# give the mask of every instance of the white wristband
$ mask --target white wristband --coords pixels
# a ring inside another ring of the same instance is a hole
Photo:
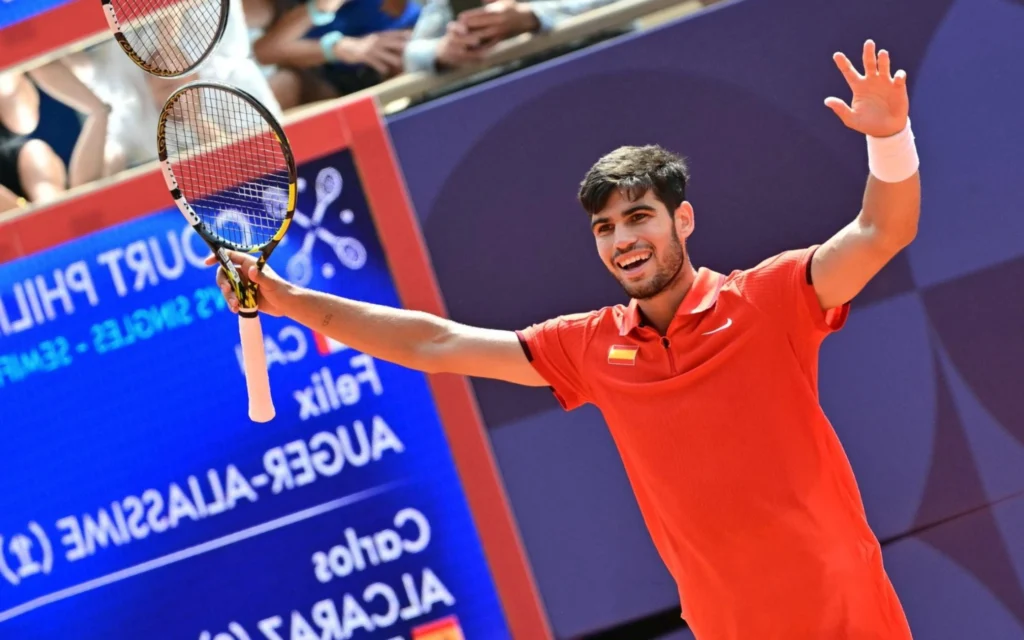
[[[902,131],[889,137],[879,138],[867,135],[868,157],[870,173],[878,179],[885,182],[894,183],[901,182],[908,179],[918,171],[919,159],[909,118],[906,125]]]

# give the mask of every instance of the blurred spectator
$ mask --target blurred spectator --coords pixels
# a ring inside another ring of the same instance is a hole
[[[242,0],[231,0],[230,12],[227,26],[220,43],[208,60],[197,71],[199,79],[221,82],[241,89],[252,95],[280,118],[282,112],[282,108],[270,86],[268,79],[255,59],[247,16]]]
[[[220,45],[196,71],[184,77],[171,79],[160,78],[147,73],[136,66],[112,39],[78,54],[72,54],[63,60],[85,84],[92,88],[101,99],[112,106],[108,136],[104,158],[104,175],[111,175],[156,159],[155,133],[160,110],[173,92],[188,82],[199,80],[216,81],[235,86],[253,95],[278,117],[282,116],[282,110],[265,73],[253,59],[249,27],[241,0],[231,0],[230,17]],[[192,27],[187,22],[195,16],[186,16],[180,30],[183,39]],[[174,51],[161,51],[159,55],[174,56]]]
[[[153,160],[156,156],[155,133],[158,110],[147,81],[147,74],[135,65],[115,42],[111,40],[64,58],[65,62],[82,82],[88,86],[105,102],[111,106],[107,139],[103,156],[103,176],[109,176]]]
[[[28,76],[18,73],[0,75],[0,211],[30,204],[44,204],[57,198],[68,189],[96,180],[103,174],[103,149],[107,133],[109,107],[74,75],[63,61],[57,60],[30,71]],[[40,118],[37,85],[52,97],[84,115],[86,119],[77,140],[68,167],[46,141],[30,136],[37,130]]]
[[[252,47],[260,64],[306,70],[307,83],[306,92],[310,99],[316,100],[346,95],[373,85],[402,71],[404,50],[420,12],[420,6],[413,0],[309,0],[286,11]]]
[[[209,57],[192,73],[184,77],[168,79],[146,74],[146,78],[154,101],[161,107],[173,92],[185,84],[196,80],[220,82],[239,88],[252,95],[280,118],[282,110],[269,85],[267,78],[254,59],[250,37],[250,31],[242,0],[230,0],[229,18],[220,42]],[[160,28],[166,33],[173,29],[181,35],[176,41],[182,46],[189,44],[189,34],[201,30],[200,21],[204,20],[205,13],[200,10],[194,10],[183,15],[170,17]],[[157,54],[173,59],[178,55],[171,47],[164,46]]]
[[[292,69],[278,67],[277,65],[257,63],[284,112],[302,103],[302,80],[300,75]],[[278,19],[281,13],[281,8],[279,0],[243,0],[243,8],[248,28],[248,35],[250,43],[250,49]]]
[[[519,2],[515,0],[485,0],[484,6],[464,11],[456,19],[447,0],[428,0],[414,29],[411,41],[405,50],[404,63],[406,71],[438,71],[447,68],[456,68],[480,61],[494,45],[503,40],[527,33],[548,31],[566,19],[612,3],[617,0],[537,0],[530,2]]]

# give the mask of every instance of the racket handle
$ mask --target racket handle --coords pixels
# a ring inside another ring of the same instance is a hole
[[[239,325],[243,362],[249,400],[249,418],[255,422],[261,423],[268,422],[275,417],[275,410],[271,395],[263,334],[258,314],[248,317],[239,314]]]

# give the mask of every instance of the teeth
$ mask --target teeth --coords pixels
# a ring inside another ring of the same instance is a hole
[[[628,268],[634,264],[640,262],[649,258],[651,254],[647,253],[643,253],[630,258],[625,261],[620,261],[619,264],[620,268]]]

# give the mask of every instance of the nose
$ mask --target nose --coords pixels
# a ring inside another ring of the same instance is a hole
[[[624,228],[624,225],[618,225],[615,230],[614,246],[617,253],[621,253],[631,250],[637,242],[637,237],[635,233],[628,229]]]

